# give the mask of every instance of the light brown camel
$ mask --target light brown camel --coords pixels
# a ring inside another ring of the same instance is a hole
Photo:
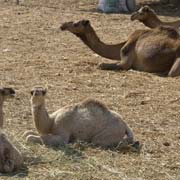
[[[179,20],[172,22],[165,22],[159,19],[157,15],[153,9],[146,5],[146,6],[141,7],[137,12],[132,13],[131,18],[132,21],[137,20],[138,20],[144,24],[146,26],[150,28],[156,28],[160,26],[167,26],[177,29],[180,27],[180,20]]]
[[[49,115],[46,109],[45,102],[46,89],[39,87],[34,87],[31,91],[31,100],[32,114],[35,125],[38,133],[30,131],[25,132],[27,142],[31,142],[43,144],[51,146],[55,146],[65,144],[77,140],[88,142],[103,147],[110,147],[115,145],[126,146],[134,143],[134,137],[132,132],[126,123],[122,119],[119,114],[115,112],[110,110],[102,103],[96,100],[90,99],[79,103],[74,105],[64,107]]]
[[[12,97],[14,97],[15,93],[15,91],[11,88],[4,88],[0,87],[0,128],[4,127],[3,126],[4,121],[3,120],[3,104],[6,99]]]
[[[2,131],[0,128],[0,173],[9,173],[14,171],[20,168],[23,162],[23,158],[21,154],[15,146],[10,142],[6,136]]]
[[[155,73],[166,73],[171,77],[180,75],[180,37],[176,30],[169,27],[159,27],[155,29],[143,30],[137,30],[128,37],[127,41],[121,43],[116,45],[107,45],[100,40],[95,32],[93,28],[88,20],[83,20],[75,23],[73,22],[69,22],[65,23],[61,26],[61,30],[65,31],[66,30],[72,33],[78,37],[92,50],[101,56],[107,58],[114,60],[120,60],[120,63],[108,64],[106,63],[100,64],[100,68],[104,70],[127,70],[131,69],[148,72]]]

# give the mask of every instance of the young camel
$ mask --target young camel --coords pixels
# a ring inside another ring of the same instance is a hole
[[[10,142],[6,136],[2,131],[0,128],[0,173],[9,173],[14,171],[20,168],[23,162],[23,159],[22,155],[16,147]]]
[[[21,153],[17,150],[15,146],[10,143],[12,142],[10,142],[2,131],[3,121],[3,102],[4,102],[6,98],[10,97],[14,97],[15,93],[15,91],[11,88],[0,88],[0,172],[3,173],[11,172],[19,168],[21,165],[23,161],[23,159]]]
[[[30,131],[25,132],[27,142],[30,142],[44,144],[50,146],[55,146],[65,144],[77,140],[88,142],[103,147],[110,147],[114,145],[126,146],[130,144],[134,145],[134,137],[132,132],[126,123],[122,119],[119,114],[115,112],[110,110],[102,103],[96,100],[90,99],[79,103],[74,105],[64,107],[49,115],[46,109],[45,100],[46,90],[41,87],[34,87],[31,91],[31,100],[32,114],[35,125],[38,133]]]
[[[135,12],[131,15],[131,19],[132,21],[137,20],[138,20],[144,24],[146,26],[150,28],[156,28],[160,26],[167,26],[177,29],[180,27],[180,20],[179,20],[172,22],[164,22],[160,20],[154,10],[150,8],[150,7],[146,5],[147,6],[142,7],[136,12]]]
[[[95,32],[93,28],[88,20],[83,20],[75,23],[73,22],[69,22],[65,23],[61,26],[61,30],[65,31],[66,30],[72,33],[82,40],[84,44],[85,44],[92,50],[96,53],[103,57],[108,58],[112,60],[120,60],[120,62],[111,64],[104,63],[100,64],[100,68],[104,70],[127,70],[131,69],[153,73],[168,73],[168,76],[174,77],[180,75],[180,37],[176,30],[169,27],[159,27],[154,29],[144,30],[137,30],[128,37],[127,41],[121,43],[116,45],[107,45],[100,40]]]

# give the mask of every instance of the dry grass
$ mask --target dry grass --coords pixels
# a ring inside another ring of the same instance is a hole
[[[130,33],[139,28],[144,28],[142,24],[135,22],[130,22],[128,14],[113,14],[107,15],[97,13],[91,10],[96,8],[97,1],[93,0],[25,0],[21,6],[17,6],[10,0],[7,2],[1,1],[0,8],[0,76],[1,86],[10,86],[16,89],[17,95],[15,99],[10,101],[5,104],[5,125],[7,134],[23,153],[25,157],[24,167],[19,171],[13,174],[1,175],[0,179],[25,179],[29,180],[54,179],[85,179],[142,180],[180,180],[180,81],[180,77],[174,78],[167,78],[147,73],[133,71],[123,72],[116,72],[102,71],[97,69],[97,63],[108,61],[93,53],[74,36],[67,32],[61,32],[58,28],[63,22],[72,20],[89,19],[93,25],[101,39],[107,43],[116,43],[125,40]],[[124,118],[133,130],[138,140],[144,145],[140,154],[134,153],[122,153],[117,151],[105,150],[90,147],[86,145],[70,145],[56,149],[52,149],[37,145],[27,145],[22,137],[23,132],[29,129],[34,129],[31,117],[29,98],[30,98],[29,91],[35,85],[41,85],[49,88],[47,103],[48,109],[51,112],[65,105],[80,101],[88,97],[93,97],[103,101],[112,109],[122,114]],[[161,16],[162,19],[167,20],[177,19],[179,17]]]

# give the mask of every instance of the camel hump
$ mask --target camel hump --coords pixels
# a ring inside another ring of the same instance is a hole
[[[176,29],[173,28],[168,26],[161,26],[157,28],[160,33],[164,32],[164,33],[168,35],[169,37],[173,38],[177,39],[175,38],[179,38],[179,34]]]
[[[84,100],[81,104],[81,106],[86,107],[95,107],[99,108],[103,111],[109,111],[108,107],[102,102],[96,99],[89,99],[91,98]]]

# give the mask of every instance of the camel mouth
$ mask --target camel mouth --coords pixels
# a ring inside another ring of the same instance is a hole
[[[63,31],[68,30],[68,27],[73,25],[74,22],[70,21],[72,22],[67,22],[62,24],[60,27],[61,30]]]
[[[132,14],[130,18],[131,20],[132,21],[133,21],[137,19],[138,19],[138,13],[136,12]]]

